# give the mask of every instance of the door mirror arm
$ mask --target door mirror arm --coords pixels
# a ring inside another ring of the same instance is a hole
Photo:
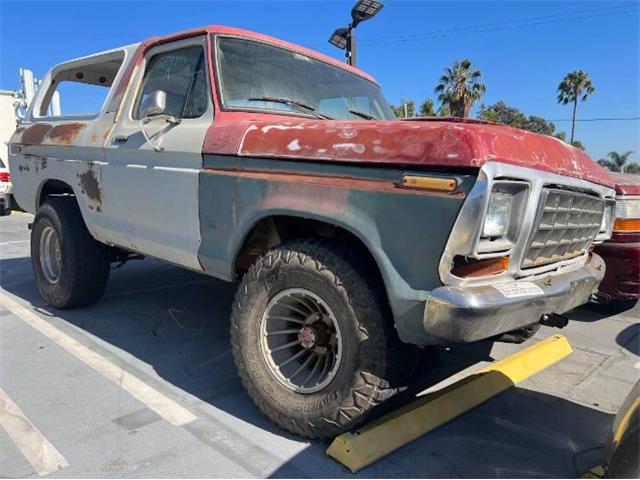
[[[163,147],[153,142],[145,129],[145,125],[146,125],[155,119],[162,119],[171,125],[178,125],[182,120],[174,118],[174,116],[163,113],[166,111],[166,93],[160,89],[150,94],[142,100],[141,109],[140,129],[145,139],[154,150],[155,151],[164,151]]]

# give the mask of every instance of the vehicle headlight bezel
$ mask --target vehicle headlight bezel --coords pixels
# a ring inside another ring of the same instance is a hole
[[[525,209],[528,197],[529,187],[528,182],[513,180],[496,180],[493,184],[485,205],[480,226],[479,237],[477,242],[476,253],[481,256],[500,255],[508,254],[517,239],[520,225],[517,219]]]

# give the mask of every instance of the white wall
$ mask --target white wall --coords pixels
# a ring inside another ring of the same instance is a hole
[[[8,148],[7,144],[16,127],[16,121],[15,112],[13,104],[14,100],[12,91],[0,90],[0,158],[5,165],[7,165],[8,155]]]

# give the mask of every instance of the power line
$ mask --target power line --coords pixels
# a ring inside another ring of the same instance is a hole
[[[374,45],[380,45],[390,43],[417,41],[433,38],[440,38],[468,34],[489,32],[493,31],[539,25],[591,18],[628,13],[637,12],[640,4],[634,3],[627,3],[619,5],[586,10],[541,16],[531,17],[520,19],[466,26],[435,30],[417,34],[409,34],[375,38],[368,40],[364,39],[360,41],[361,44]]]
[[[587,122],[608,121],[635,121],[640,120],[640,117],[606,117],[604,118],[592,118],[576,119],[575,122]],[[572,119],[551,119],[547,121],[554,122],[572,122]]]
[[[436,30],[419,34],[398,35],[394,37],[390,37],[367,40],[364,39],[359,43],[372,45],[399,42],[414,41],[431,38],[439,38],[474,33],[480,33],[508,29],[562,22],[567,21],[621,14],[637,11],[639,4],[623,4],[616,6],[557,14],[534,17],[530,17],[522,19],[452,28],[443,30]]]

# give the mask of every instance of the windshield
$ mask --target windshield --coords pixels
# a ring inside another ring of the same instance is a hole
[[[223,103],[226,108],[256,109],[291,112],[325,118],[356,120],[372,119],[391,119],[395,118],[379,87],[374,83],[357,75],[314,58],[264,43],[231,37],[218,37],[218,55]]]

